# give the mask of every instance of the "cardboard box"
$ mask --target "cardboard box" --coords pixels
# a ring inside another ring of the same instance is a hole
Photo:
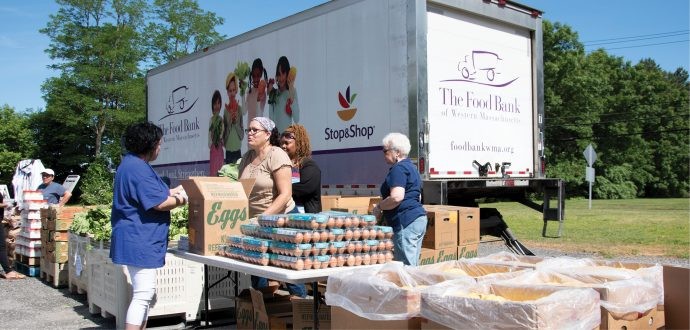
[[[314,303],[314,299],[297,299],[293,298],[292,302],[293,324],[293,330],[309,330],[314,329],[313,311]],[[319,329],[327,330],[331,328],[331,306],[321,303],[319,305],[318,313]]]
[[[453,329],[448,327],[447,327],[431,320],[425,319],[427,318],[422,318],[421,321],[421,330],[448,330]]]
[[[189,221],[188,226],[189,252],[205,255],[216,255],[220,245],[224,244],[226,235],[240,234],[240,225],[247,222],[249,218],[248,201],[248,196],[254,184],[254,179],[234,182],[225,177],[191,177],[187,180],[182,180],[181,183],[189,197]]]
[[[690,269],[671,266],[663,266],[664,305],[664,309],[666,328],[671,329],[690,329],[690,324],[688,312],[690,309],[690,300],[689,296],[690,288]]]
[[[458,244],[459,246],[479,243],[480,239],[480,212],[479,208],[473,207],[458,207]]]
[[[458,247],[454,246],[449,248],[441,249],[432,249],[422,248],[418,265],[424,265],[437,263],[445,261],[454,260],[458,260]]]
[[[461,246],[480,242],[480,212],[479,208],[473,207],[466,207],[447,205],[428,205],[429,208],[455,211],[457,212],[458,238],[456,245]]]
[[[321,196],[322,208],[324,211],[331,210],[341,211],[356,214],[370,214],[374,204],[378,204],[381,200],[381,198],[377,196],[374,197],[370,196],[344,196],[337,195],[333,196]]]
[[[637,319],[631,320],[617,319],[609,312],[602,307],[601,310],[601,323],[599,329],[656,329],[663,328],[665,324],[664,315],[664,306],[658,306],[640,315],[639,314]],[[675,329],[674,327],[669,329]]]
[[[242,291],[239,296],[235,297],[236,306],[235,308],[236,328],[249,330],[256,329],[286,329],[289,322],[285,321],[286,316],[290,317],[292,307],[289,296],[273,295],[266,292],[253,289],[247,289]]]
[[[599,300],[596,293],[586,288],[570,289],[544,287],[510,286],[497,286],[492,283],[489,292],[480,285],[475,288],[468,288],[466,284],[458,283],[454,285],[430,287],[422,292],[421,316],[431,321],[458,329],[482,329],[486,328],[505,329],[555,329],[572,328],[593,329],[600,324],[600,309]],[[471,293],[489,293],[506,301],[498,301],[494,299],[480,299]],[[431,324],[426,324],[430,328],[436,328]]]
[[[458,246],[458,251],[457,253],[458,259],[467,258],[473,258],[477,257],[478,253],[478,249],[479,243],[473,243],[475,244],[470,244]]]
[[[435,249],[435,250],[458,246],[458,211],[444,208],[439,208],[434,205],[425,205],[424,207],[427,212],[428,223],[426,233],[422,242],[422,248]]]
[[[371,320],[360,317],[342,308],[335,306],[331,307],[331,329],[396,329],[421,329],[421,318],[417,317],[407,320],[390,320],[386,321],[378,320]]]

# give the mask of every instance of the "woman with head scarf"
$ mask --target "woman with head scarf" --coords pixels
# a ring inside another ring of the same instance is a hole
[[[285,151],[278,147],[279,135],[274,122],[266,117],[255,117],[250,121],[246,131],[249,150],[243,155],[239,167],[239,179],[255,179],[255,184],[249,196],[249,218],[264,214],[276,214],[297,213],[297,208],[292,198],[291,167],[291,160]],[[307,295],[304,285],[287,284],[291,294],[303,297]],[[268,279],[252,275],[252,286],[256,288],[268,286]]]

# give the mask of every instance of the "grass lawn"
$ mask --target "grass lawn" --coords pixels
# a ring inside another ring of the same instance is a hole
[[[688,258],[690,246],[690,201],[686,199],[643,199],[621,200],[592,200],[592,209],[587,208],[589,201],[585,199],[565,201],[565,217],[562,236],[557,238],[558,221],[549,221],[547,228],[547,237],[541,237],[543,222],[541,213],[515,202],[482,203],[479,207],[497,208],[517,238],[528,247],[550,248],[568,251],[580,251],[599,254],[604,257],[612,257],[626,255],[643,255]]]

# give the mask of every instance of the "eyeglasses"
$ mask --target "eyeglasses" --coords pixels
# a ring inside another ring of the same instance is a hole
[[[295,135],[294,134],[289,132],[286,132],[282,134],[281,137],[282,138],[294,140],[295,139]]]
[[[257,133],[258,132],[263,131],[267,131],[263,129],[251,128],[247,128],[249,129],[245,129],[245,132],[248,134],[252,134],[252,135]]]
[[[385,155],[388,151],[394,150],[395,149],[391,148],[388,149],[385,148],[382,150]]]

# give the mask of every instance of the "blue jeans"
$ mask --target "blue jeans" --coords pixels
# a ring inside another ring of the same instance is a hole
[[[287,288],[289,293],[292,295],[298,296],[304,298],[307,292],[304,284],[296,284],[286,283]],[[268,286],[268,279],[266,278],[256,276],[252,275],[251,278],[251,282],[252,288],[258,289]],[[299,213],[297,206],[288,213]]]
[[[421,251],[422,241],[425,234],[428,220],[425,215],[416,219],[406,227],[394,233],[393,237],[394,251],[393,250],[394,260],[402,262],[406,265],[417,266]]]

